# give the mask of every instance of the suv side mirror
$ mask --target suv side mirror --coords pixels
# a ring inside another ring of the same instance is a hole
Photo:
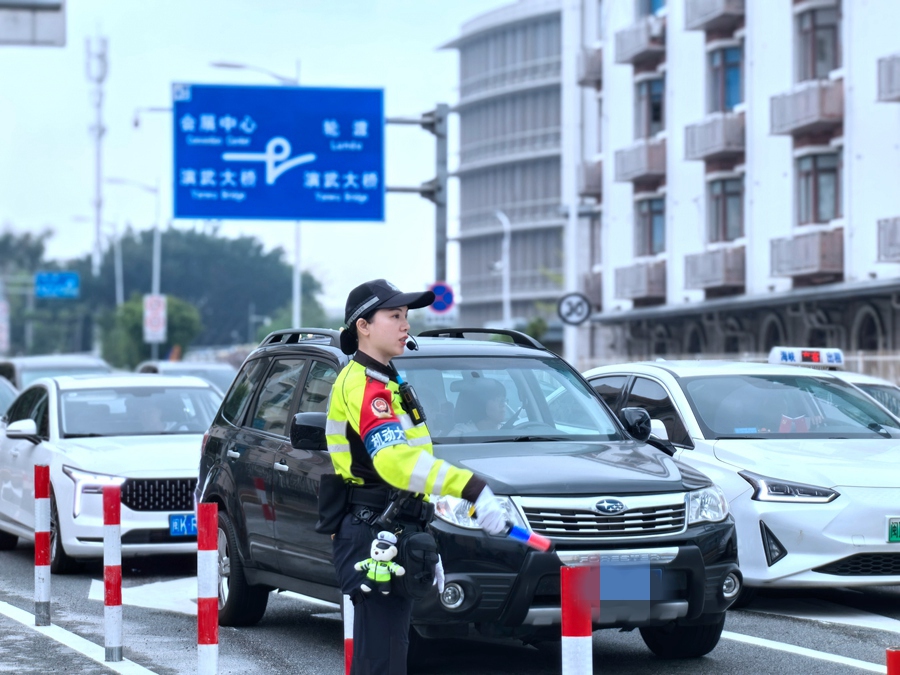
[[[294,415],[291,425],[290,432],[291,445],[294,449],[327,451],[327,446],[325,430],[326,424],[326,413],[318,412],[302,412]]]
[[[11,423],[6,430],[6,436],[11,439],[16,439],[27,440],[36,445],[40,443],[40,439],[38,435],[35,421],[31,419],[24,419]]]
[[[619,416],[626,430],[634,439],[645,443],[651,435],[651,418],[645,409],[636,407],[627,407],[620,410]]]

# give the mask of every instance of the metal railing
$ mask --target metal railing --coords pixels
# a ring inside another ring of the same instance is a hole
[[[702,30],[715,29],[722,25],[733,23],[745,14],[745,0],[685,0],[685,30]]]
[[[666,172],[666,142],[664,138],[660,140],[647,140],[641,141],[633,146],[615,152],[615,181],[623,182],[663,177]]]
[[[578,64],[578,84],[581,86],[592,86],[599,89],[601,87],[603,78],[603,55],[602,48],[585,48],[579,53]]]
[[[499,159],[513,155],[518,155],[548,150],[559,150],[561,143],[561,130],[559,126],[534,129],[496,136],[462,144],[460,148],[460,170],[465,170],[465,165]]]
[[[892,55],[878,60],[878,100],[885,102],[896,102],[900,101],[900,54]]]
[[[878,262],[900,262],[900,217],[884,219],[878,221]]]
[[[784,276],[793,277],[817,274],[835,274],[842,273],[844,268],[843,253],[843,228],[838,228],[828,231],[818,231],[787,238],[771,239],[771,276]]]
[[[634,299],[665,298],[666,290],[666,265],[664,260],[646,263],[640,263],[625,267],[617,268],[615,272],[615,297],[621,299]]]
[[[561,74],[561,55],[531,60],[486,71],[460,81],[460,104],[465,104],[468,99],[490,94],[532,82],[539,82],[559,78]]]
[[[685,285],[686,289],[699,289],[733,287],[745,286],[745,246],[735,246],[685,256],[685,272],[686,278]]]
[[[844,111],[843,80],[816,80],[802,83],[790,92],[772,97],[771,102],[771,134],[782,135],[819,130],[835,126],[843,121]]]
[[[615,61],[620,64],[633,64],[641,61],[658,57],[665,52],[665,19],[655,16],[647,16],[636,23],[615,33],[616,46]]]
[[[745,151],[745,122],[743,113],[729,113],[717,113],[698,123],[689,125],[685,129],[685,158],[689,160],[700,160],[742,153]]]
[[[501,233],[503,228],[496,215],[497,210],[501,210],[507,215],[514,226],[522,223],[533,224],[561,224],[565,221],[561,211],[559,198],[549,198],[534,200],[496,203],[488,206],[474,209],[470,208],[461,208],[460,219],[460,234],[464,236],[470,234],[482,232]]]
[[[585,197],[593,197],[599,200],[602,198],[603,189],[602,182],[602,161],[596,161],[594,162],[584,162],[579,166],[578,177],[578,187],[579,195]]]

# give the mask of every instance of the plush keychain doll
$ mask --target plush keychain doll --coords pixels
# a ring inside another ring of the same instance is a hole
[[[390,593],[392,575],[403,576],[406,571],[404,567],[392,561],[398,553],[396,536],[392,533],[387,531],[381,531],[373,541],[370,551],[371,557],[354,565],[356,571],[365,571],[368,582],[361,584],[360,588],[364,593],[368,593],[375,589],[386,595]]]

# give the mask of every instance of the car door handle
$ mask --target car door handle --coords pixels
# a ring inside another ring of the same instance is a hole
[[[14,458],[18,457],[20,453],[19,452],[18,450],[10,450],[10,455]]]
[[[282,461],[274,464],[274,468],[278,471],[287,472],[289,469],[288,465]]]
[[[240,453],[237,452],[232,450],[228,450],[226,453],[227,457],[235,459],[239,459],[241,457]]]

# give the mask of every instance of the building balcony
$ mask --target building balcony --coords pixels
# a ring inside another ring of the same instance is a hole
[[[717,113],[710,116],[703,121],[686,127],[685,132],[685,156],[687,160],[703,160],[720,158],[742,154],[745,150],[745,122],[743,113]]]
[[[616,42],[615,61],[620,64],[638,64],[645,61],[657,60],[663,57],[665,50],[665,19],[655,16],[648,16],[625,29],[618,31],[615,36]]]
[[[900,102],[900,53],[884,58],[878,60],[878,100],[885,102]]]
[[[744,287],[745,283],[745,246],[734,246],[685,256],[685,288],[699,290]]]
[[[577,68],[578,78],[578,83],[580,86],[601,88],[603,79],[603,57],[602,48],[595,48],[593,49],[583,49],[579,55]]]
[[[878,262],[900,262],[900,217],[878,220]]]
[[[666,293],[666,265],[664,260],[646,263],[640,263],[625,267],[617,268],[615,272],[615,298],[634,300],[664,300]]]
[[[592,272],[583,275],[582,291],[589,300],[592,306],[598,309],[602,307],[602,272]]]
[[[827,130],[842,124],[844,115],[843,80],[817,80],[802,83],[789,92],[771,98],[771,134],[776,135],[787,135]]]
[[[579,195],[583,197],[593,197],[598,201],[602,201],[602,161],[584,162],[579,166],[578,177],[578,187]]]
[[[664,138],[660,140],[644,140],[628,148],[616,151],[615,156],[615,178],[616,182],[642,181],[663,178],[666,172],[666,142]]]
[[[685,30],[717,30],[729,28],[738,23],[745,13],[745,0],[686,0],[685,7]]]
[[[771,240],[771,276],[796,277],[843,274],[843,228],[838,228],[830,231],[819,231],[790,237]]]

